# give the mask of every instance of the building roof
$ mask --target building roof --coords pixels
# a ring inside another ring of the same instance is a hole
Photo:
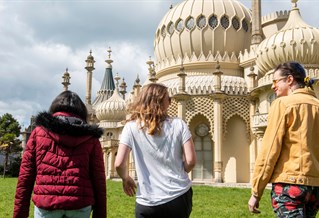
[[[96,105],[108,99],[112,96],[115,89],[115,86],[113,76],[112,67],[111,62],[112,64],[113,60],[111,60],[111,49],[108,50],[109,54],[108,58],[105,62],[107,63],[106,69],[105,67],[105,72],[101,87],[99,91],[98,90],[97,95],[94,101],[93,102],[93,107],[96,107]]]
[[[175,65],[180,65],[186,59],[206,59],[210,56],[215,56],[219,53],[222,57],[226,53],[230,55],[233,53],[238,57],[239,52],[249,48],[251,36],[251,11],[238,1],[234,0],[185,0],[168,11],[158,26],[154,42],[154,48],[156,60],[157,72],[159,72]]]
[[[256,63],[258,67],[261,74],[263,75],[272,70],[279,64],[288,61],[296,61],[302,63],[305,65],[318,65],[319,61],[319,29],[318,29],[307,24],[301,17],[299,9],[296,4],[297,0],[294,0],[292,9],[290,11],[289,17],[287,22],[283,28],[269,37],[262,41],[257,50],[257,56]]]

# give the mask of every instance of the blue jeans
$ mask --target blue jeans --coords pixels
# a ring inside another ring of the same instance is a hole
[[[90,218],[91,210],[92,210],[92,206],[88,206],[80,209],[74,210],[47,210],[39,208],[35,206],[34,209],[34,218]]]

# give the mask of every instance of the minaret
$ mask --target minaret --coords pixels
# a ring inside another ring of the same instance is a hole
[[[214,109],[214,144],[215,142],[214,149],[214,161],[215,159],[214,168],[214,174],[215,182],[217,183],[221,183],[222,181],[222,174],[223,164],[222,160],[223,134],[223,103],[224,93],[221,89],[221,77],[223,73],[220,69],[220,65],[218,61],[217,60],[216,69],[213,73],[214,81],[213,87],[214,87],[213,99]]]
[[[115,90],[119,92],[119,80],[121,79],[118,73],[117,72],[114,78],[115,82],[116,80],[115,84],[116,86]]]
[[[251,140],[251,142],[249,148],[250,156],[249,154],[250,160],[250,178],[254,177],[253,176],[253,172],[255,164],[257,149],[258,143],[260,136],[259,132],[258,134],[257,131],[252,129]],[[248,91],[251,92],[256,88],[257,84],[257,74],[255,73],[255,69],[253,65],[250,67],[250,71],[248,75],[247,74],[248,80],[247,84],[248,86]],[[251,122],[251,126],[254,126],[254,118],[256,114],[256,109],[259,110],[256,106],[256,102],[258,98],[258,97],[250,95],[248,99],[249,99],[249,107],[251,118],[252,116]]]
[[[185,73],[185,69],[182,62],[181,64],[180,71],[177,75],[180,79],[179,78],[180,83],[179,81],[179,87],[178,89],[180,94],[182,94],[186,93],[185,90],[186,90],[185,83],[186,85],[185,78],[188,75]]]
[[[137,77],[133,86],[134,94],[134,96],[137,96],[140,92],[142,85],[141,87],[139,76],[138,74]]]
[[[119,91],[122,95],[122,96],[125,101],[125,94],[128,92],[126,90],[127,86],[123,76],[122,83],[120,85],[120,91]]]
[[[190,96],[186,91],[186,84],[185,77],[188,75],[185,73],[185,69],[182,62],[181,64],[180,71],[177,75],[179,78],[179,84],[178,93],[171,97],[177,102],[178,112],[178,117],[184,120],[186,119],[186,106],[188,99],[189,101]]]
[[[111,58],[111,53],[112,51],[110,47],[107,51],[109,53],[108,55],[108,59],[104,61],[107,63],[105,70],[105,72],[101,87],[97,94],[97,96],[92,105],[93,105],[93,107],[99,103],[110,98],[112,96],[115,89],[114,79],[113,78],[112,65],[113,61]]]
[[[68,89],[69,84],[70,86],[70,78],[71,78],[69,73],[68,72],[68,68],[66,68],[66,70],[63,76],[62,77],[63,79],[62,84],[64,87],[64,91],[67,91]]]
[[[149,65],[148,69],[149,71],[149,80],[153,83],[157,83],[155,82],[159,79],[156,78],[156,74],[154,65],[154,61],[151,60],[151,56],[150,55],[149,59],[150,60],[145,63]]]
[[[261,0],[253,0],[252,3],[252,39],[251,44],[253,45],[257,45],[261,43],[262,39],[261,19]]]
[[[254,66],[251,66],[250,69],[250,73],[246,76],[249,78],[248,85],[248,91],[250,92],[255,88],[256,88],[257,83],[256,78],[257,78],[257,74],[254,72],[255,70]]]
[[[217,69],[213,72],[214,82],[213,80],[214,84],[213,85],[215,93],[221,93],[221,76],[223,73],[224,72],[220,71],[220,66],[219,61],[217,61],[216,68]]]
[[[86,62],[86,66],[85,68],[87,71],[87,76],[86,93],[86,104],[91,105],[91,101],[92,85],[92,78],[93,70],[95,69],[94,66],[95,61],[93,56],[92,55],[92,50],[90,50],[90,53],[85,62]]]

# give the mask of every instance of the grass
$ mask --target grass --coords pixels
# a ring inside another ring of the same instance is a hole
[[[270,198],[270,191],[266,189],[260,204],[261,213],[257,215],[251,214],[248,211],[247,203],[250,196],[250,189],[244,188],[225,188],[205,186],[201,186],[193,185],[193,210],[190,218],[243,218],[247,217],[260,218],[268,218],[275,217],[271,207]],[[135,198],[126,196],[122,190],[122,186],[121,182],[112,181],[108,180],[107,183],[107,202],[108,218],[134,218]],[[17,178],[0,178],[0,217],[12,217],[15,191],[17,180]],[[33,218],[33,205],[31,202],[30,213],[30,217]]]

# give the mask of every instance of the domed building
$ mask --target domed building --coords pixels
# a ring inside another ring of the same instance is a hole
[[[127,115],[126,106],[139,92],[143,85],[154,82],[164,84],[168,87],[172,102],[169,108],[169,115],[184,119],[192,133],[197,156],[197,164],[189,175],[194,182],[203,183],[246,183],[250,181],[255,161],[267,123],[267,118],[269,107],[275,96],[271,89],[274,68],[280,63],[287,61],[298,61],[305,66],[308,76],[315,79],[319,79],[319,30],[305,23],[300,14],[297,4],[297,0],[291,0],[292,6],[290,12],[285,11],[275,12],[261,17],[261,0],[252,1],[252,9],[248,8],[238,1],[234,0],[181,0],[180,3],[170,8],[159,24],[155,33],[154,45],[155,61],[148,60],[149,80],[141,82],[138,77],[130,94],[126,96],[126,83],[117,76],[113,79],[111,53],[110,48],[103,81],[95,99],[91,104],[92,74],[94,67],[94,59],[91,52],[86,61],[87,81],[86,104],[90,113],[90,123],[96,123],[105,130],[101,142],[103,146],[107,178],[114,178],[118,177],[114,168],[114,162],[121,132]],[[130,174],[135,177],[134,161],[130,157],[129,166]],[[314,85],[315,91],[319,92],[318,86]]]

